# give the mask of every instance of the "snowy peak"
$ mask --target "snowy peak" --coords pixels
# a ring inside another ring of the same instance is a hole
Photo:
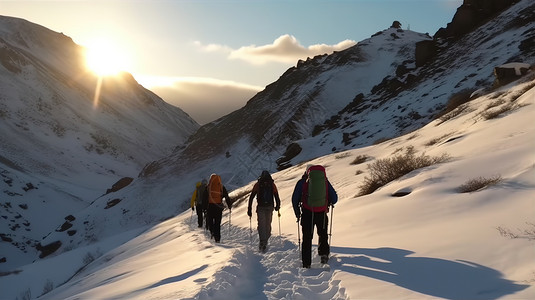
[[[83,48],[73,42],[71,38],[62,34],[50,30],[42,26],[17,18],[0,16],[0,38],[1,48],[4,53],[7,51],[12,55],[16,55],[20,63],[33,61],[34,63],[43,65],[50,69],[60,70],[69,75],[75,75],[80,73],[84,67],[83,60]],[[5,66],[10,64],[10,56],[3,56],[2,63]],[[11,66],[16,68],[16,59],[11,56]],[[22,69],[17,68],[20,72]]]
[[[8,220],[0,224],[0,235],[5,242],[0,247],[0,253],[18,253],[7,258],[7,266],[36,258],[36,246],[41,239],[63,223],[66,216],[71,215],[87,206],[123,177],[136,177],[143,166],[149,162],[170,154],[174,148],[181,144],[200,126],[180,109],[168,104],[156,95],[144,88],[128,73],[100,78],[87,70],[84,63],[83,48],[64,35],[21,19],[0,16],[0,178],[0,203],[3,219]]]
[[[395,28],[384,30],[348,49],[328,55],[321,55],[298,62],[296,66],[289,69],[276,81],[257,94],[242,108],[210,124],[205,125],[193,135],[187,147],[182,153],[184,161],[201,161],[225,154],[230,166],[236,164],[236,159],[240,160],[240,164],[257,165],[259,156],[270,156],[262,160],[260,168],[272,170],[277,169],[276,160],[292,142],[304,138],[310,137],[315,126],[322,124],[328,118],[342,109],[358,95],[362,93],[367,93],[386,76],[394,74],[399,66],[413,63],[416,42],[431,39],[427,35]]]
[[[0,107],[5,124],[1,129],[6,135],[14,137],[8,140],[6,148],[11,150],[4,154],[10,160],[20,162],[23,158],[15,159],[21,143],[42,143],[42,148],[34,149],[35,153],[23,153],[23,156],[39,157],[38,153],[51,147],[66,149],[56,151],[78,153],[80,148],[114,156],[122,156],[125,161],[130,160],[136,165],[141,166],[150,161],[167,154],[175,147],[184,141],[198,126],[189,116],[179,109],[168,104],[151,92],[139,85],[131,75],[126,73],[113,77],[99,78],[86,70],[80,46],[74,44],[70,38],[42,27],[20,19],[0,17],[0,33],[2,57],[0,68],[5,69],[0,78],[2,103]],[[25,149],[32,149],[26,144]]]

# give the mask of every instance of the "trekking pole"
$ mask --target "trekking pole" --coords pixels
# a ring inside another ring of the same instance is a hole
[[[331,208],[331,217],[330,224],[329,241],[329,245],[331,245],[332,234],[332,230],[333,218],[334,205],[332,205]]]
[[[279,210],[278,213],[278,217],[279,231],[279,237],[281,237],[281,230],[280,219],[281,215]]]
[[[280,212],[280,208],[278,212],[278,216],[279,232],[279,242],[282,246],[281,228],[280,221],[280,216],[281,216]]]
[[[299,218],[297,218],[298,235],[298,246],[299,252],[301,251],[301,247],[300,247],[301,245],[299,225]]]
[[[251,217],[249,217],[250,221],[250,241],[252,245],[252,224]]]
[[[192,219],[193,213],[193,209],[192,209],[190,217],[190,221],[189,222],[190,228],[192,225]]]
[[[230,236],[231,226],[231,209],[229,212],[229,234]]]

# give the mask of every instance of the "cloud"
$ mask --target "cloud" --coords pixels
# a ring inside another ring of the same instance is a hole
[[[285,63],[295,64],[299,59],[304,59],[327,53],[328,54],[348,48],[356,44],[354,40],[345,40],[333,45],[317,44],[306,47],[302,45],[294,36],[287,34],[279,37],[271,44],[259,46],[254,45],[246,46],[237,49],[233,49],[227,46],[214,44],[204,45],[198,41],[194,43],[205,52],[214,52],[225,53],[229,59],[234,59],[243,60],[255,65],[263,65],[270,62]]]
[[[236,82],[205,78],[184,77],[180,78],[168,77],[161,77],[155,78],[146,78],[137,80],[167,102],[182,109],[201,125],[211,122],[244,106],[248,100],[265,87],[254,86]]]

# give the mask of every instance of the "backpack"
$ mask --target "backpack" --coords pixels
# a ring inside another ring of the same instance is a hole
[[[196,206],[199,207],[203,206],[203,202],[204,196],[206,189],[206,183],[204,179],[203,181],[196,189]]]
[[[212,174],[209,181],[207,190],[208,192],[208,201],[209,203],[220,204],[222,203],[222,184],[220,175]]]
[[[303,207],[311,211],[316,212],[322,212],[327,211],[328,201],[328,183],[324,166],[319,165],[315,165],[308,168],[306,181],[304,183],[302,189],[302,201]]]
[[[267,171],[263,171],[261,176],[258,180],[258,190],[257,199],[260,206],[273,206],[273,180],[270,175]]]

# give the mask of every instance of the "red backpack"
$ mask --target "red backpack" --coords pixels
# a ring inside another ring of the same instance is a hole
[[[327,211],[328,201],[328,183],[324,166],[319,165],[315,165],[307,168],[307,178],[303,185],[302,190],[302,201],[303,207],[311,211],[316,212],[322,212]]]

